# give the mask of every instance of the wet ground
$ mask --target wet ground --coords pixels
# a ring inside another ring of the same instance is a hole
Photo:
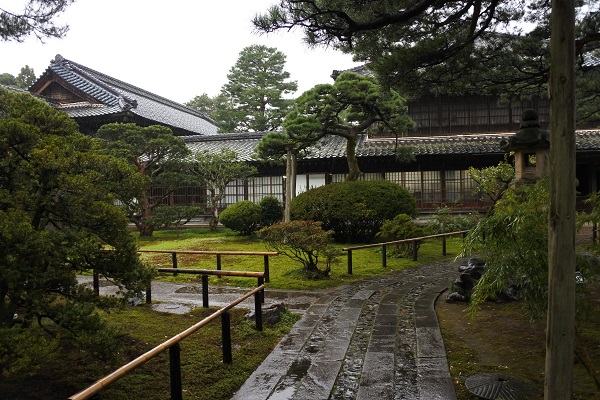
[[[441,262],[412,268],[342,286],[333,290],[316,292],[266,290],[265,303],[283,303],[291,310],[304,315],[232,398],[234,400],[278,400],[297,399],[302,400],[343,399],[371,400],[376,399],[411,400],[456,399],[434,308],[435,300],[457,275],[457,263]],[[153,281],[152,289],[153,308],[163,311],[185,313],[193,307],[202,307],[202,289],[200,284]],[[243,295],[249,289],[209,287],[209,306],[223,306]],[[101,295],[114,294],[116,287],[103,283],[100,288]],[[253,310],[254,301],[252,297],[240,305]],[[91,283],[91,277],[81,277],[82,281]]]

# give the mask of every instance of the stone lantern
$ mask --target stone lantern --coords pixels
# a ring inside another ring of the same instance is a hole
[[[535,180],[549,173],[549,132],[541,129],[539,124],[537,111],[529,109],[523,112],[521,120],[520,130],[513,136],[508,139],[504,139],[500,142],[500,146],[503,150],[514,154],[515,164],[515,177],[516,181],[527,180]]]

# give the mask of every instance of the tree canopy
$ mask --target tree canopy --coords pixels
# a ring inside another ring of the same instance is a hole
[[[273,131],[279,129],[292,101],[283,96],[294,93],[297,89],[297,83],[289,80],[290,74],[284,70],[285,64],[285,55],[276,49],[260,45],[253,45],[245,48],[241,51],[235,65],[231,67],[227,76],[228,82],[223,85],[220,95],[215,98],[216,104],[215,120],[219,123],[221,132],[246,132],[253,131],[260,132]]]
[[[9,73],[4,73],[0,74],[0,84],[17,88],[26,89],[34,83],[36,79],[34,69],[26,65],[20,69],[20,73],[16,77]]]
[[[142,127],[132,123],[112,123],[101,126],[97,134],[106,148],[115,156],[122,158],[135,167],[140,175],[145,178],[145,190],[137,197],[126,197],[118,199],[126,206],[128,218],[136,225],[142,236],[152,236],[154,228],[151,219],[152,211],[164,201],[172,193],[179,188],[193,183],[182,163],[190,153],[182,139],[173,135],[171,129],[158,125]],[[149,192],[151,187],[161,188],[151,197]]]
[[[397,92],[385,88],[376,82],[374,78],[350,72],[344,72],[335,80],[334,84],[320,84],[305,92],[295,101],[294,108],[285,118],[284,127],[287,133],[297,137],[305,137],[316,134],[340,136],[346,139],[347,143],[346,149],[349,171],[346,180],[357,180],[360,173],[355,150],[359,135],[370,129],[376,131],[386,131],[392,134],[402,135],[415,124],[408,115],[404,99]]]
[[[233,150],[226,148],[222,148],[219,153],[203,152],[198,152],[193,155],[191,172],[195,176],[199,183],[205,186],[209,193],[209,199],[211,210],[211,220],[209,224],[211,230],[215,230],[218,223],[218,213],[222,201],[226,194],[226,189],[229,184],[236,180],[244,180],[257,173],[256,168],[242,161],[239,161],[237,155]]]
[[[315,46],[324,44],[354,55],[356,61],[364,61],[377,75],[380,82],[393,87],[405,94],[440,93],[464,93],[470,91],[494,90],[516,95],[527,95],[544,91],[549,78],[550,1],[502,0],[466,1],[432,0],[371,2],[330,0],[284,0],[264,13],[256,16],[253,21],[259,31],[270,32],[280,29],[302,28],[307,44]],[[585,55],[600,47],[600,5],[595,0],[583,0],[577,3],[577,51],[579,63],[583,64]]]
[[[0,368],[0,372],[13,367],[15,362],[24,362],[23,353],[29,350],[11,341],[22,341],[35,322],[44,331],[50,334],[46,339],[35,340],[37,350],[59,337],[74,345],[82,345],[84,350],[102,350],[106,336],[102,333],[106,327],[95,311],[95,305],[106,304],[106,300],[97,297],[77,283],[76,274],[92,269],[114,281],[129,295],[139,293],[147,287],[152,272],[139,261],[135,241],[128,231],[126,215],[113,204],[118,197],[138,195],[143,185],[134,170],[124,162],[107,154],[95,139],[78,133],[76,123],[66,115],[27,93],[16,93],[0,88],[0,244]]]
[[[21,10],[8,9],[0,5],[0,40],[5,41],[13,41],[21,42],[31,34],[35,35],[39,40],[49,37],[55,37],[60,38],[65,36],[69,28],[68,25],[56,26],[53,20],[56,16],[65,11],[68,6],[76,0],[28,0]]]

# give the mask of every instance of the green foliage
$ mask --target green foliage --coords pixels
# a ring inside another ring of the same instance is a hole
[[[292,221],[288,222],[281,222],[261,229],[258,233],[259,237],[263,240],[267,248],[285,255],[293,260],[300,262],[303,266],[303,271],[305,275],[312,279],[316,279],[328,276],[331,269],[331,263],[337,254],[331,245],[333,232],[322,230],[320,222],[306,221]],[[319,258],[326,258],[326,268],[321,270],[318,266]]]
[[[501,1],[485,2],[475,10],[470,2],[459,3],[449,0],[417,3],[395,0],[386,1],[284,0],[255,16],[253,22],[257,29],[268,32],[298,28],[304,31],[305,39],[310,45],[333,46],[353,55],[355,61],[362,61],[376,74],[380,83],[415,96],[445,93],[509,93],[514,98],[536,94],[544,95],[547,83],[550,60],[550,21],[551,1]],[[576,3],[575,17],[577,37],[584,38],[577,47],[578,57],[593,52],[598,46],[598,14],[595,0],[584,0]],[[525,28],[523,21],[529,22]]]
[[[0,85],[4,85],[14,87],[18,87],[18,81],[17,81],[15,76],[9,73],[4,73],[0,74]]]
[[[507,190],[502,199],[497,202],[493,213],[478,223],[468,234],[465,241],[464,254],[477,253],[486,263],[486,272],[475,287],[471,302],[470,309],[474,311],[486,300],[496,297],[502,291],[513,285],[521,289],[523,298],[527,304],[532,317],[538,317],[546,310],[547,294],[548,264],[548,223],[549,195],[548,180],[542,179],[533,184],[520,184]]]
[[[404,214],[399,214],[391,220],[386,220],[381,228],[380,234],[380,240],[384,242],[407,239],[424,236],[424,229],[418,226],[412,222],[412,218],[408,215]],[[420,242],[409,242],[405,243],[398,243],[393,247],[396,249],[389,254],[396,254],[402,257],[408,257],[412,256],[415,244],[419,249]]]
[[[20,88],[26,89],[30,87],[37,79],[35,73],[33,69],[27,65],[23,66],[20,71],[21,72],[17,75],[16,79]]]
[[[60,360],[58,349],[58,344],[59,340],[51,337],[41,330],[27,329],[22,329],[0,328],[0,372],[4,377],[27,376],[35,375],[44,363],[53,361],[59,364]]]
[[[430,235],[453,232],[468,230],[474,227],[478,220],[478,216],[474,214],[462,215],[464,214],[454,214],[450,207],[445,206],[437,209],[427,223],[426,228],[426,232]]]
[[[204,213],[204,207],[190,206],[161,206],[155,208],[149,222],[154,228],[158,229],[167,228],[173,226],[179,231],[180,226],[188,223],[191,219]]]
[[[190,153],[182,139],[173,135],[171,129],[158,125],[142,127],[132,123],[112,123],[101,126],[97,134],[110,154],[123,159],[137,168],[138,174],[145,179],[145,190],[136,197],[126,196],[118,198],[125,206],[129,220],[135,224],[142,236],[152,236],[154,228],[151,222],[151,217],[155,208],[159,206],[172,193],[179,188],[195,183],[186,172],[186,166],[183,161]],[[149,190],[151,186],[163,188],[161,196],[149,197]]]
[[[216,107],[215,118],[220,127],[220,132],[246,132],[253,131],[260,132],[273,131],[280,128],[283,119],[291,104],[291,100],[284,98],[284,95],[291,94],[297,90],[297,83],[293,81],[288,81],[290,74],[284,70],[285,62],[285,55],[276,49],[260,45],[251,45],[241,51],[238,59],[227,75],[228,81],[221,89],[220,99]]]
[[[191,100],[185,103],[186,106],[195,109],[200,112],[201,112],[210,117],[213,118],[214,114],[216,110],[216,103],[215,99],[210,97],[207,93],[203,93],[202,95],[196,96]]]
[[[113,335],[103,335],[105,325],[97,316],[95,306],[107,306],[109,301],[95,297],[91,291],[76,283],[76,275],[91,268],[119,284],[126,299],[144,290],[153,273],[138,258],[136,242],[127,229],[127,218],[114,202],[126,194],[135,195],[141,192],[143,183],[132,167],[122,160],[106,154],[96,139],[78,133],[76,123],[65,114],[26,93],[16,94],[0,88],[0,244],[0,329],[30,329],[35,322],[47,332],[85,351],[111,349],[115,344]],[[23,337],[18,333],[14,333],[15,341]],[[94,338],[94,348],[88,347]]]
[[[469,176],[478,184],[476,194],[477,192],[482,200],[491,200],[494,205],[503,195],[509,187],[510,183],[514,180],[515,174],[514,167],[505,161],[504,161],[495,166],[478,169],[471,167],[468,169]]]
[[[209,224],[212,231],[216,230],[218,221],[218,211],[221,206],[221,202],[226,194],[225,190],[230,183],[237,180],[245,180],[257,173],[257,169],[243,161],[239,161],[237,155],[233,150],[226,148],[221,148],[219,152],[212,153],[207,151],[194,153],[192,161],[193,165],[191,169],[192,174],[197,177],[198,182],[206,187],[209,194],[209,199],[212,217]]]
[[[26,7],[21,12],[14,10],[10,11],[5,8],[0,8],[0,40],[5,41],[10,41],[23,42],[25,38],[31,34],[35,35],[40,40],[49,37],[53,37],[60,38],[65,36],[69,28],[68,25],[58,26],[54,24],[53,19],[63,12],[75,0],[29,0]]]
[[[0,84],[17,88],[26,89],[34,83],[36,79],[36,77],[33,69],[27,65],[22,67],[20,73],[16,77],[9,73],[4,73],[0,74]]]
[[[408,116],[404,98],[394,91],[385,88],[376,82],[374,78],[350,72],[344,72],[335,80],[334,84],[320,84],[305,92],[296,100],[293,110],[286,117],[284,124],[286,132],[297,137],[314,136],[315,132],[324,135],[332,135],[344,137],[347,141],[346,151],[349,170],[347,180],[357,180],[360,174],[355,152],[358,136],[369,128],[384,132],[390,132],[396,135],[403,134],[415,124]]]
[[[283,207],[280,201],[276,197],[272,196],[267,196],[262,198],[259,204],[261,212],[260,225],[263,227],[269,226],[283,219]]]
[[[224,226],[243,235],[249,235],[258,229],[261,219],[261,207],[253,202],[246,200],[244,200],[229,206],[220,213],[219,220]]]
[[[393,218],[398,214],[402,213],[412,216],[416,215],[417,210],[415,197],[406,189],[394,183],[381,180],[373,181],[349,181],[327,185],[311,189],[297,196],[291,204],[291,210],[293,219],[309,220],[322,222],[324,230],[334,230],[335,241],[354,243],[371,241],[379,231],[384,221]]]

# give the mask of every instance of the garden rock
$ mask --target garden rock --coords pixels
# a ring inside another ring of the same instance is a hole
[[[281,320],[281,314],[286,311],[286,306],[282,303],[274,303],[276,304],[263,305],[262,309],[262,313],[263,323],[270,325],[274,325]],[[252,311],[245,315],[248,320],[255,320],[255,311]]]

